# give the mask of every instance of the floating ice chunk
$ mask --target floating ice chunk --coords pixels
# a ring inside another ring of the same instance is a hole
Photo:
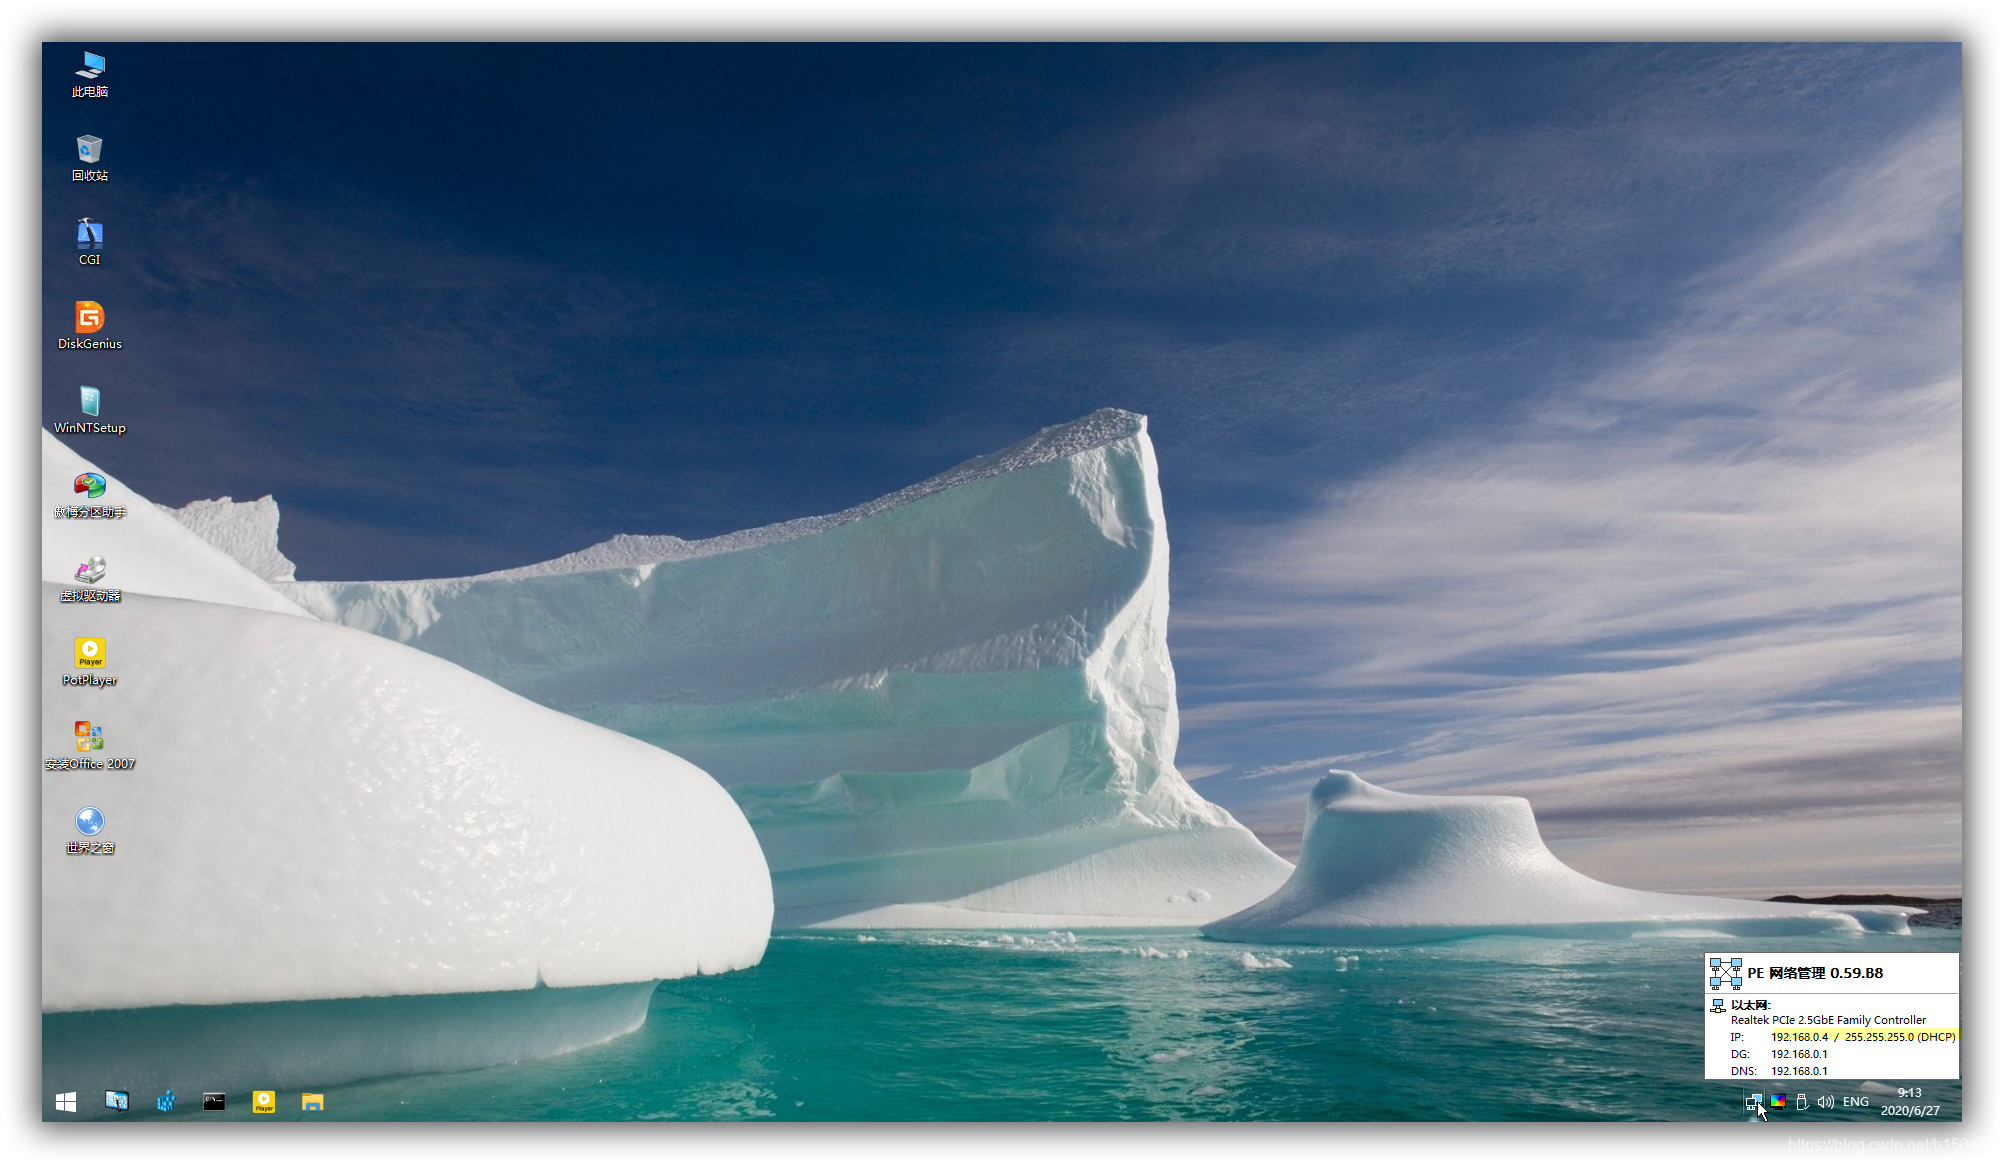
[[[1242,953],[1238,961],[1240,966],[1245,970],[1293,969],[1292,964],[1278,957],[1263,959],[1251,952]]]
[[[1158,949],[1151,946],[1149,947],[1141,948],[1136,951],[1139,956],[1145,959],[1167,959],[1169,955]]]
[[[1256,905],[1200,927],[1207,936],[1222,940],[1333,944],[1431,940],[1487,933],[1623,937],[1653,929],[1705,928],[1742,937],[1872,929],[1905,934],[1913,909],[1894,906],[1816,906],[1642,892],[1599,883],[1565,866],[1542,843],[1528,801],[1511,796],[1412,796],[1372,786],[1350,772],[1336,771],[1321,779],[1311,795],[1299,866],[1278,891]]]
[[[1190,956],[1188,949],[1178,949],[1174,955],[1177,960],[1186,960]]]
[[[1149,1057],[1150,1062],[1162,1064],[1178,1062],[1188,1058],[1195,1053],[1187,1047],[1178,1047],[1171,1050],[1152,1053]]]

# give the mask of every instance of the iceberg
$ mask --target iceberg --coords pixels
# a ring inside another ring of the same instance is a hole
[[[1529,802],[1521,798],[1485,795],[1449,796],[1405,794],[1374,786],[1348,771],[1335,770],[1318,782],[1310,798],[1299,863],[1285,883],[1266,900],[1200,927],[1205,936],[1219,940],[1324,945],[1427,941],[1490,934],[1592,937],[1683,930],[1747,937],[1838,931],[1908,933],[1908,916],[1923,911],[1898,906],[1807,906],[1631,890],[1593,880],[1563,864],[1542,842]]]
[[[644,743],[537,706],[451,664],[373,636],[295,616],[134,593],[88,612],[56,606],[57,586],[43,585],[43,653],[60,659],[80,629],[103,639],[107,687],[80,692],[45,679],[41,733],[53,756],[66,752],[76,718],[104,725],[106,757],[132,757],[132,770],[45,770],[42,776],[42,998],[45,1021],[45,1069],[84,1068],[90,1046],[104,1046],[131,1080],[168,1072],[206,1042],[166,1037],[214,1022],[268,1032],[246,1064],[266,1074],[236,1078],[228,1061],[203,1060],[199,1077],[256,1086],[339,1082],[345,1071],[480,1066],[484,1054],[556,1053],[637,1027],[654,981],[749,967],[763,956],[773,910],[769,877],[755,837],[729,794],[692,764]],[[341,1013],[381,1019],[366,1048],[332,1058],[313,1036]],[[84,805],[100,810],[103,831],[84,839],[72,821]],[[288,1003],[291,1024],[244,1012],[253,1003]],[[115,846],[110,856],[71,853],[83,840]],[[163,1057],[143,1059],[135,1041],[147,1034]],[[485,1021],[506,1021],[515,1031],[480,1032]],[[290,1004],[343,999],[333,1011]]]
[[[232,1090],[337,1083],[372,1075],[465,1068],[575,1049],[637,1028],[658,980],[751,967],[763,957],[772,919],[772,883],[755,835],[730,794],[692,763],[636,739],[551,711],[449,662],[372,635],[312,619],[262,579],[56,442],[45,443],[41,736],[41,957],[45,1075],[57,1079]],[[86,546],[105,558],[120,601],[72,604],[74,558]],[[56,517],[79,473],[106,478],[99,504],[125,507],[116,520]],[[102,750],[70,751],[86,727],[102,731]],[[99,643],[86,670],[70,666],[83,638]]]
[[[683,755],[728,785],[764,845],[782,926],[1010,928],[1193,925],[1258,901],[1279,886],[1290,868],[1225,811],[1201,798],[1175,769],[1178,714],[1167,643],[1168,551],[1154,455],[1142,416],[1106,409],[852,510],[706,539],[624,536],[550,562],[473,577],[412,581],[275,583],[276,589],[320,619],[419,647],[541,704]]]

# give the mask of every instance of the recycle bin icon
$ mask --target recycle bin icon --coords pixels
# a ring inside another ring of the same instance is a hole
[[[96,163],[101,161],[102,140],[95,136],[86,135],[77,138],[80,160],[90,163]]]

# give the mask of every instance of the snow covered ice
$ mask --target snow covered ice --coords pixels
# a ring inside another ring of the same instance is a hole
[[[755,965],[768,942],[772,905],[769,874],[753,832],[728,792],[693,764],[645,743],[546,709],[454,664],[381,638],[309,618],[269,584],[115,481],[95,503],[126,506],[123,520],[53,520],[77,473],[100,472],[52,438],[44,443],[43,658],[41,734],[48,755],[69,753],[75,720],[103,724],[106,757],[134,757],[134,770],[43,771],[41,793],[42,991],[47,1069],[90,1070],[90,1047],[106,1049],[132,1081],[172,1068],[202,1047],[202,1023],[227,1021],[262,1033],[241,1086],[323,1082],[395,1070],[445,1070],[571,1049],[639,1026],[655,981]],[[60,603],[85,548],[104,556],[123,601],[85,606]],[[105,687],[63,687],[77,636],[102,638]],[[100,808],[111,857],[67,854],[80,806]],[[366,1045],[323,1038],[335,1011],[354,1019]],[[286,1004],[284,1025],[245,1004]],[[202,1060],[220,1083],[236,1068]]]
[[[1890,906],[1815,906],[1645,892],[1600,883],[1564,865],[1543,845],[1528,801],[1507,796],[1437,796],[1404,794],[1373,786],[1348,771],[1332,771],[1311,793],[1299,864],[1281,888],[1261,903],[1200,927],[1208,937],[1233,941],[1344,944],[1422,941],[1494,933],[1613,937],[1675,928],[1751,937],[1865,929],[1905,934],[1913,909]]]
[[[1178,717],[1167,643],[1168,555],[1154,455],[1143,417],[1107,409],[853,510],[699,541],[628,535],[546,563],[474,577],[424,581],[278,583],[276,588],[320,618],[396,640],[457,663],[535,701],[684,755],[728,785],[756,829],[772,868],[779,925],[976,927],[1191,925],[1252,904],[1281,884],[1289,867],[1221,809],[1201,799],[1174,768]]]

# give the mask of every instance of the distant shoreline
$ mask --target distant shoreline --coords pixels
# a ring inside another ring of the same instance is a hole
[[[1809,897],[1788,894],[1769,897],[1769,901],[1814,904],[1881,904],[1926,907],[1939,904],[1952,904],[1960,907],[1963,899],[1959,896],[1935,898],[1889,894],[1843,894]]]

